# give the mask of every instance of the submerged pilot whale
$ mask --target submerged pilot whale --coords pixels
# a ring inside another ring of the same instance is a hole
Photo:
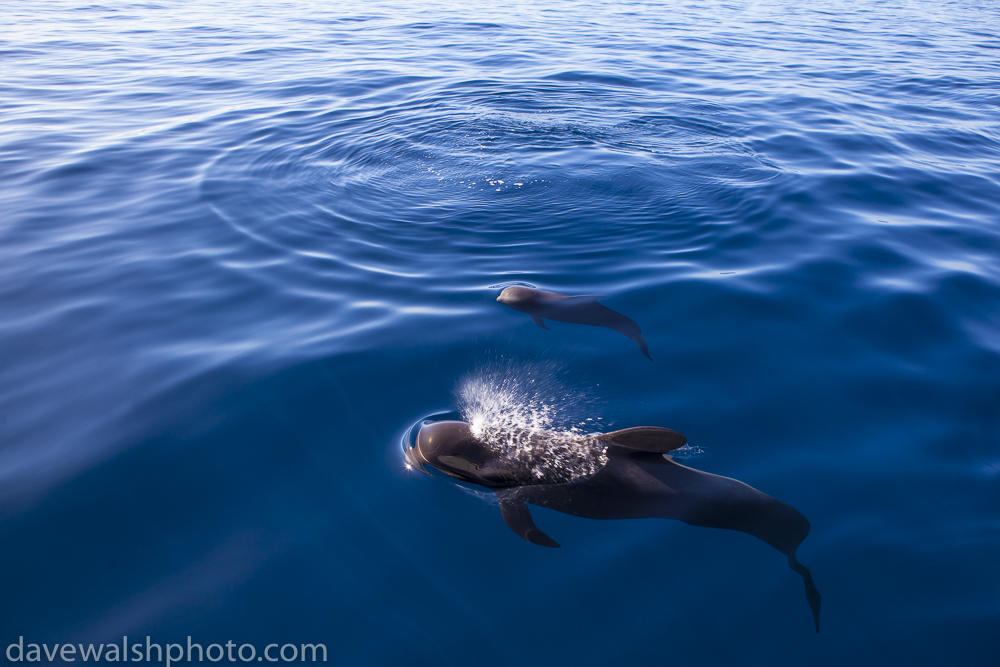
[[[637,323],[628,317],[596,302],[606,297],[602,295],[587,295],[573,296],[521,286],[510,286],[505,288],[497,298],[497,301],[514,309],[529,314],[534,322],[542,328],[548,330],[543,319],[609,328],[635,341],[643,355],[651,359],[646,342]]]
[[[673,430],[656,427],[638,427],[585,437],[549,431],[525,431],[508,434],[516,446],[504,452],[475,435],[470,424],[462,421],[441,421],[422,424],[414,445],[405,450],[406,463],[430,475],[424,466],[430,466],[458,480],[488,488],[496,493],[504,521],[516,534],[537,545],[556,548],[560,545],[534,525],[528,503],[589,519],[667,518],[679,520],[690,525],[738,530],[757,537],[787,556],[790,567],[802,576],[818,633],[821,597],[808,569],[797,562],[795,551],[810,531],[809,521],[794,508],[739,481],[689,468],[674,461],[667,453],[686,445],[686,437]]]

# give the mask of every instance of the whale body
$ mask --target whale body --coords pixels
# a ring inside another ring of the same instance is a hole
[[[821,597],[808,569],[799,563],[794,554],[811,529],[808,520],[794,508],[739,481],[686,467],[673,460],[667,453],[685,445],[687,439],[676,431],[658,427],[636,427],[567,442],[565,436],[545,431],[516,434],[530,454],[526,457],[498,454],[493,447],[474,435],[469,424],[461,421],[440,421],[421,426],[414,445],[405,451],[408,464],[430,475],[424,466],[430,466],[458,480],[491,489],[497,495],[503,519],[512,531],[535,545],[558,548],[559,544],[535,526],[528,505],[534,505],[581,517],[602,520],[648,518],[676,519],[691,525],[736,530],[755,536],[787,556],[790,567],[801,575],[818,633]],[[583,475],[575,475],[545,458],[564,458],[570,446],[583,450],[576,460],[599,461]]]
[[[643,355],[651,359],[646,342],[642,336],[640,328],[634,320],[597,302],[606,297],[602,295],[585,295],[573,296],[521,286],[510,286],[505,288],[497,298],[497,301],[516,310],[529,314],[534,322],[543,329],[550,329],[544,324],[545,319],[569,323],[605,327],[613,330],[635,341]]]

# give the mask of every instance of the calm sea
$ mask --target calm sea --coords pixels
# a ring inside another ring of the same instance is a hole
[[[244,645],[323,643],[337,665],[525,665],[996,666],[1000,661],[1000,6],[983,1],[482,2],[79,2],[4,0],[0,61],[0,651],[15,643],[195,642]],[[535,522],[563,546],[547,550],[517,538],[487,499],[404,469],[399,440],[414,421],[455,408],[454,389],[477,367],[535,379],[568,420],[674,427],[704,452],[686,464],[743,481],[798,508],[813,526],[798,553],[823,595],[823,631],[816,635],[799,579],[776,550],[747,535],[658,520],[590,521],[535,508]],[[494,299],[509,282],[570,294],[594,294],[641,325],[653,362],[611,330],[553,322],[547,332]]]

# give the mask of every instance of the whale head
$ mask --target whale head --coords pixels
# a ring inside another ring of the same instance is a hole
[[[537,293],[531,288],[520,286],[505,287],[496,300],[500,303],[516,309],[520,309],[530,304]]]
[[[473,435],[470,425],[462,421],[440,421],[423,425],[418,432],[415,446],[406,451],[407,462],[412,466],[426,472],[425,466],[428,465],[456,479],[481,485],[485,482],[480,471],[496,457],[488,446]]]

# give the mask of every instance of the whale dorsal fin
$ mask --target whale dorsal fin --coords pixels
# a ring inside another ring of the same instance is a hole
[[[594,437],[610,444],[635,450],[659,453],[666,453],[684,446],[687,441],[685,436],[669,428],[643,426],[630,428],[600,435]]]

